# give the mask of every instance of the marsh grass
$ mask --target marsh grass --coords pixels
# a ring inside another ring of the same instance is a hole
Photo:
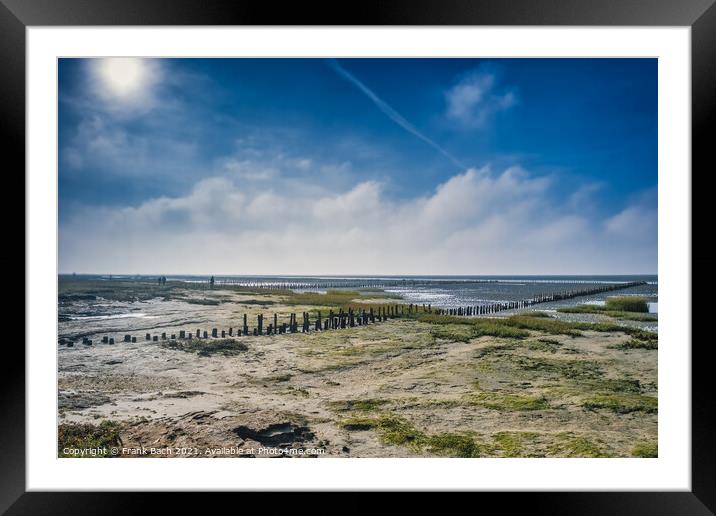
[[[520,369],[530,371],[534,371],[561,378],[565,378],[583,381],[589,379],[598,379],[603,377],[604,372],[600,363],[595,361],[537,357],[533,357],[521,355],[516,355],[512,358],[512,362]]]
[[[607,310],[632,312],[648,313],[648,305],[645,297],[637,296],[612,296],[607,298],[604,306]]]
[[[319,306],[328,309],[338,309],[342,308],[346,311],[350,308],[357,310],[363,309],[368,310],[372,307],[375,310],[386,305],[382,304],[373,304],[369,302],[364,303],[360,301],[360,297],[364,297],[362,291],[348,290],[336,290],[330,289],[326,293],[312,292],[304,292],[282,291],[281,294],[283,304],[295,306],[299,305],[310,306]],[[371,298],[390,299],[399,299],[399,296],[376,289],[369,292]]]
[[[533,351],[539,351],[544,352],[555,353],[561,349],[562,345],[560,342],[552,339],[539,339],[535,340],[529,341],[525,344],[527,348]]]
[[[600,393],[587,398],[582,402],[582,406],[588,410],[594,410],[605,409],[620,414],[624,414],[636,412],[653,413],[657,413],[658,401],[656,397],[630,393]]]
[[[654,441],[641,441],[636,443],[632,449],[631,454],[633,457],[646,458],[658,458],[658,443]]]
[[[340,427],[351,431],[362,431],[374,429],[378,425],[378,421],[374,418],[362,417],[353,417],[342,420],[339,424]]]
[[[94,456],[101,457],[110,456],[110,448],[121,445],[120,431],[122,427],[120,423],[108,420],[104,420],[98,425],[87,423],[63,423],[58,426],[58,457],[80,457],[79,455],[65,454],[62,450],[66,448],[87,449],[105,449],[105,453]],[[93,457],[90,455],[85,455],[81,457]]]
[[[483,452],[480,446],[471,435],[463,433],[452,433],[445,432],[426,436],[422,445],[427,452],[443,456],[466,458],[481,457]]]
[[[501,456],[513,458],[518,457],[532,456],[533,454],[526,450],[526,445],[535,441],[540,438],[540,434],[536,432],[520,432],[505,431],[496,433],[492,437],[494,450],[499,451]]]
[[[222,303],[222,300],[217,299],[199,298],[184,298],[183,300],[187,303],[191,304],[211,306],[217,306]]]
[[[655,314],[642,313],[619,310],[612,310],[608,309],[604,306],[583,304],[571,307],[567,307],[558,309],[559,312],[564,313],[589,314],[596,314],[608,316],[617,319],[644,322],[657,321],[659,317]]]
[[[590,458],[609,457],[614,456],[609,451],[604,444],[596,440],[593,440],[584,435],[580,435],[570,432],[563,432],[556,435],[555,441],[549,446],[548,450],[551,455],[562,457],[586,457]]]
[[[244,343],[231,338],[217,339],[197,339],[194,338],[185,340],[171,340],[163,342],[160,345],[165,348],[182,351],[190,353],[196,353],[203,357],[215,355],[232,356],[237,355],[248,350],[248,346]]]
[[[642,388],[641,384],[638,379],[624,378],[619,378],[615,379],[609,378],[601,378],[599,379],[587,382],[583,385],[591,391],[601,393],[642,393]]]
[[[348,431],[375,431],[383,443],[398,446],[404,446],[417,453],[459,458],[494,457],[543,457],[547,455],[558,457],[609,457],[613,455],[607,446],[599,440],[588,435],[569,432],[562,432],[557,434],[533,432],[503,431],[492,434],[482,434],[471,431],[438,432],[432,433],[419,429],[406,418],[394,414],[384,413],[372,417],[360,416],[345,418],[338,423],[341,428]]]
[[[428,313],[419,313],[412,316],[419,321],[432,325],[431,332],[437,338],[459,342],[466,342],[474,338],[485,336],[522,339],[529,336],[529,332],[515,327],[504,319],[496,318],[471,318],[451,316]]]
[[[654,350],[658,349],[658,340],[642,340],[631,338],[631,339],[623,343],[612,346],[610,346],[614,349],[627,350],[635,349]]]
[[[542,395],[535,396],[524,394],[511,394],[492,391],[484,391],[476,393],[465,395],[464,399],[470,404],[482,406],[491,409],[501,411],[525,411],[544,410],[549,408],[549,404],[546,398]]]
[[[658,341],[658,336],[656,332],[605,322],[598,323],[561,321],[548,316],[536,317],[532,315],[514,315],[507,317],[484,318],[480,317],[461,317],[426,313],[420,313],[411,317],[432,325],[448,325],[448,329],[442,334],[448,335],[453,334],[456,339],[463,339],[470,330],[474,336],[484,336],[507,337],[522,339],[530,336],[529,331],[539,332],[552,335],[565,335],[574,337],[583,336],[582,331],[592,331],[604,333],[624,333],[638,340],[654,342]],[[468,326],[472,330],[451,328],[450,325],[457,325]]]
[[[328,406],[332,410],[340,412],[351,411],[360,411],[364,412],[377,410],[389,402],[389,400],[381,399],[370,399],[358,400],[354,399],[352,400],[340,400],[329,402]]]

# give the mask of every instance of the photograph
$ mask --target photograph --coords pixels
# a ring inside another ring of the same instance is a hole
[[[658,458],[658,316],[659,59],[652,57],[128,57],[57,57],[57,227],[56,458],[634,458]]]

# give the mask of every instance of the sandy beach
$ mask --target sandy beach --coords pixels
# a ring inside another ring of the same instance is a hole
[[[60,282],[60,339],[74,339],[74,346],[58,346],[58,415],[60,456],[70,456],[80,444],[113,447],[117,456],[273,457],[294,455],[316,457],[622,457],[655,455],[657,438],[657,362],[656,335],[614,323],[582,323],[559,320],[535,309],[524,315],[505,314],[496,330],[485,318],[454,318],[423,315],[398,317],[370,325],[320,332],[207,339],[171,339],[172,333],[237,329],[245,312],[252,326],[260,312],[270,321],[275,312],[287,320],[288,314],[331,309],[303,293],[309,304],[300,305],[301,295],[227,287],[210,289],[180,284],[159,286],[121,281],[99,287],[91,282]],[[375,292],[355,293],[351,302],[368,306],[397,301]],[[166,340],[144,340],[144,334],[167,335]],[[125,333],[141,337],[135,342],[122,342]],[[103,335],[116,339],[113,345],[101,343]],[[82,344],[82,338],[92,338],[92,345]]]

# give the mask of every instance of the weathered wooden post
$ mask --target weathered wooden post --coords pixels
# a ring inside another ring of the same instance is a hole
[[[257,316],[258,322],[258,334],[261,335],[263,334],[263,316],[264,315],[260,314]]]
[[[217,328],[212,328],[211,334],[213,338],[216,338],[217,336]]]
[[[197,338],[201,338],[201,331],[198,327],[196,331],[196,336]]]
[[[315,326],[315,330],[318,331],[322,329],[321,320],[321,313],[322,312],[318,311]]]
[[[148,333],[146,333],[146,339],[147,341],[151,340],[151,335]]]
[[[162,332],[161,337],[162,340],[166,340],[166,332]]]
[[[103,342],[101,343],[107,344],[109,340],[109,337],[107,336],[103,336],[101,341]]]
[[[249,331],[248,332],[247,318],[247,314],[243,314],[243,335],[248,335]]]
[[[158,342],[159,338],[158,340],[158,336],[154,335],[152,338],[152,341],[157,342]]]
[[[125,334],[124,337],[124,342],[131,342],[131,335],[127,334]]]
[[[221,333],[221,337],[224,338],[226,337],[226,333],[225,330],[222,330]]]
[[[171,340],[175,340],[176,338],[176,334],[171,334]]]
[[[109,338],[109,344],[112,345],[115,343],[115,339],[113,338]]]
[[[278,329],[278,322],[277,315],[275,312],[274,315],[273,320],[274,318],[273,324],[274,330],[275,332],[277,327]]]
[[[208,337],[208,332],[205,330],[203,333],[203,338],[207,339]]]
[[[136,337],[132,336],[134,337],[131,337],[131,341],[132,343],[136,343],[137,342]]]

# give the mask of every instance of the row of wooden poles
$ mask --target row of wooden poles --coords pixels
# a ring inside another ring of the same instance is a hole
[[[178,339],[207,338],[231,337],[269,335],[315,331],[325,331],[372,324],[394,318],[421,312],[442,315],[467,316],[490,315],[501,311],[526,308],[534,305],[629,288],[646,284],[644,282],[632,282],[628,283],[603,285],[585,289],[567,290],[555,293],[538,295],[528,299],[451,308],[432,308],[431,304],[403,304],[387,305],[374,308],[355,310],[351,308],[345,311],[341,309],[337,312],[330,310],[324,318],[320,310],[311,322],[310,312],[302,312],[300,324],[296,313],[289,314],[289,321],[279,324],[278,314],[273,313],[273,321],[265,325],[264,314],[258,314],[256,324],[251,330],[249,327],[247,314],[243,314],[243,325],[235,330],[232,326],[227,330],[212,329],[210,334],[207,330],[197,329],[195,333],[180,330],[178,334]],[[145,334],[144,341],[172,340],[177,339],[177,335],[164,332],[159,335]],[[137,337],[125,333],[123,342],[137,342]],[[74,346],[74,341],[68,339],[60,339],[60,345]],[[114,337],[104,336],[101,343],[114,344]],[[86,345],[92,345],[92,340],[84,336],[82,343]]]
[[[566,290],[549,294],[541,294],[528,299],[493,303],[460,307],[452,308],[436,309],[436,313],[444,315],[467,316],[487,315],[506,310],[523,309],[537,304],[557,301],[607,292],[645,285],[645,281],[639,281],[617,284],[600,285],[595,287],[584,289]]]
[[[486,279],[434,279],[430,280],[416,279],[409,279],[389,280],[385,279],[366,281],[348,279],[344,280],[314,282],[300,281],[252,281],[236,278],[220,278],[215,280],[215,285],[222,285],[255,288],[287,290],[318,290],[348,288],[384,288],[412,286],[459,285],[484,284],[491,284],[504,282],[508,280]],[[593,284],[588,280],[576,280],[568,282],[574,284]],[[636,284],[644,284],[647,282],[632,282]],[[618,288],[625,288],[624,284]],[[521,282],[519,279],[514,282]]]
[[[211,332],[198,328],[195,332],[180,330],[178,334],[179,339],[232,337],[269,335],[315,331],[325,331],[372,324],[394,318],[412,314],[420,311],[428,313],[432,312],[431,304],[423,305],[411,304],[407,305],[397,304],[357,310],[350,308],[346,311],[339,309],[336,313],[331,309],[325,317],[319,310],[312,322],[309,312],[303,312],[300,323],[296,313],[289,314],[289,321],[279,324],[278,314],[273,314],[273,322],[265,323],[264,314],[258,314],[255,327],[249,328],[247,314],[243,314],[243,326],[220,331],[216,328],[212,328]],[[161,335],[153,335],[147,332],[144,337],[145,341],[177,340],[177,333],[168,334],[162,331]],[[137,337],[126,333],[122,341],[136,343]],[[60,345],[74,346],[74,341],[64,338],[59,341]],[[112,337],[104,336],[101,343],[114,344],[116,340]],[[92,339],[84,337],[81,342],[86,345],[93,345]]]
[[[383,288],[413,286],[427,286],[431,285],[496,283],[498,280],[466,280],[462,281],[436,280],[431,281],[419,280],[405,280],[369,281],[365,282],[353,280],[349,280],[330,282],[326,281],[320,282],[287,282],[265,281],[249,281],[234,279],[220,279],[215,281],[215,285],[223,285],[267,289],[292,290],[315,290],[357,288]]]

